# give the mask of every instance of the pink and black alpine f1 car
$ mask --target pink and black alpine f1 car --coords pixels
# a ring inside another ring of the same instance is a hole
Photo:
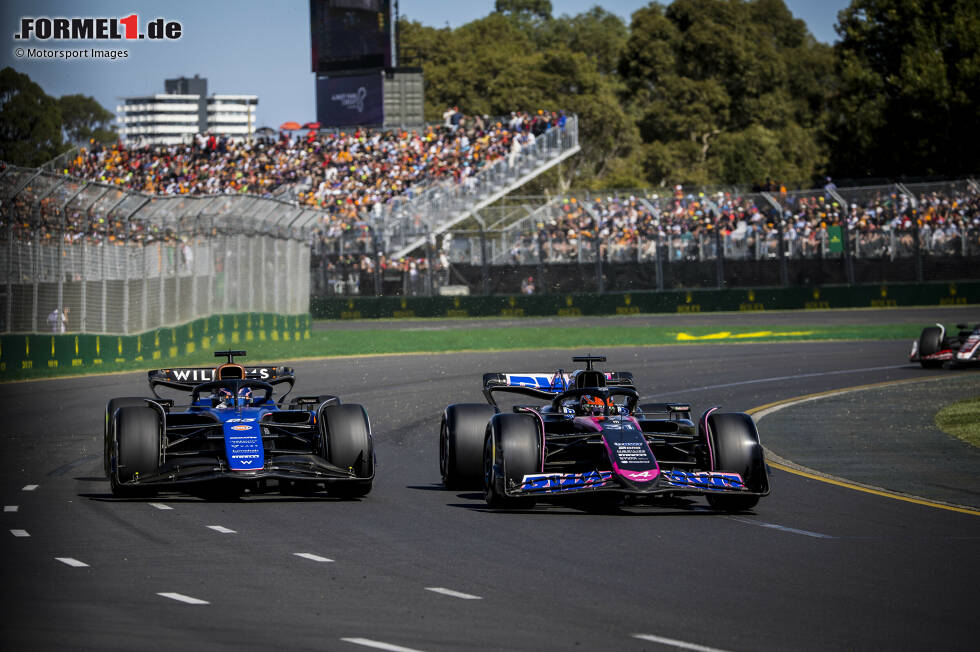
[[[656,496],[694,494],[706,496],[713,509],[738,512],[754,507],[770,490],[768,471],[755,423],[747,413],[722,413],[715,407],[704,412],[697,425],[690,419],[690,405],[678,403],[641,404],[630,372],[602,372],[592,367],[606,357],[573,357],[574,362],[585,362],[587,368],[570,373],[491,373],[483,375],[483,390],[487,403],[456,403],[445,408],[440,428],[440,470],[445,487],[453,489],[483,489],[487,503],[494,508],[525,508],[539,499],[556,500],[574,496],[607,494],[611,497],[628,497],[633,504]],[[504,411],[498,403],[504,394],[537,399],[535,405],[517,404]]]

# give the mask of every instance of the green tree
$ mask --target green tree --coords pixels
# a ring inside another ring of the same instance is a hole
[[[584,151],[540,182],[567,188],[570,184],[589,187],[602,183],[600,179],[611,169],[624,170],[616,160],[629,154],[637,140],[635,125],[619,101],[619,78],[609,72],[626,40],[626,27],[619,18],[597,9],[574,17],[529,21],[526,15],[510,9],[496,12],[455,29],[434,29],[409,20],[400,22],[402,58],[407,65],[422,65],[425,78],[426,120],[438,123],[447,106],[458,105],[464,113],[503,116],[514,110],[562,110],[579,115],[579,134]]]
[[[832,106],[829,129],[833,150],[833,169],[838,176],[961,174],[980,170],[980,35],[980,4],[972,0],[852,0],[850,6],[839,14],[837,29],[840,39],[835,46],[838,87]]]
[[[832,49],[814,41],[802,21],[794,18],[781,0],[676,0],[668,7],[653,3],[635,13],[619,67],[624,90],[623,97],[639,127],[643,143],[641,156],[648,181],[657,184],[753,183],[770,176],[790,184],[808,185],[826,168],[827,156],[822,136],[830,90],[826,83],[832,72]]]
[[[93,97],[77,94],[63,96],[57,100],[62,118],[62,126],[69,142],[80,145],[86,144],[91,140],[104,143],[111,143],[119,137],[110,125],[115,115],[105,109]]]
[[[552,14],[552,3],[548,0],[496,0],[495,5],[495,11],[504,14],[527,19],[547,20],[551,18]]]
[[[61,115],[57,100],[49,96],[25,74],[18,73],[11,66],[0,70],[0,159],[12,164],[26,166],[39,166],[68,148],[62,143]]]

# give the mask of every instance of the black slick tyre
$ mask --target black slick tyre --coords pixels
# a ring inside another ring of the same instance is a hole
[[[139,397],[118,397],[108,401],[106,405],[104,424],[104,472],[108,478],[110,474],[111,459],[112,449],[111,444],[114,434],[113,427],[114,425],[113,416],[116,410],[122,407],[141,406],[146,406],[146,399]]]
[[[109,475],[112,493],[117,496],[143,496],[153,494],[150,488],[123,484],[142,477],[158,473],[161,447],[161,414],[157,409],[143,405],[121,407],[115,412],[114,426],[115,468],[111,469]]]
[[[353,498],[366,496],[372,490],[375,463],[372,437],[367,414],[363,406],[356,404],[327,405],[320,411],[321,445],[321,455],[333,465],[352,472],[357,479],[329,482],[326,487],[331,495],[343,498]]]
[[[768,476],[763,451],[755,424],[749,415],[742,413],[716,413],[709,414],[707,420],[708,432],[703,435],[710,438],[711,454],[713,465],[711,470],[738,473],[750,491],[758,493],[767,493],[769,488]],[[707,494],[707,501],[712,508],[723,511],[736,512],[748,510],[757,505],[760,495],[719,494]]]
[[[920,358],[920,365],[924,368],[938,368],[943,365],[943,361],[939,360],[927,360],[921,359],[928,355],[935,354],[942,350],[943,346],[943,329],[937,326],[924,328],[920,336],[918,346],[918,350]]]
[[[490,404],[455,404],[447,407],[443,415],[440,428],[439,453],[440,474],[445,487],[452,490],[478,489],[482,487],[483,475],[483,449],[487,425],[497,410]]]
[[[525,414],[507,413],[494,415],[488,426],[483,455],[485,500],[488,506],[499,509],[525,509],[535,506],[534,497],[512,497],[506,495],[504,488],[521,484],[525,475],[540,472],[542,460],[541,437],[536,420],[533,416]]]

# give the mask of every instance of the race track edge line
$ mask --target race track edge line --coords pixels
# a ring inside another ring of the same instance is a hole
[[[841,487],[874,495],[930,507],[977,516],[980,516],[980,510],[963,506],[945,503],[889,490],[844,479],[809,468],[786,459],[765,448],[767,461],[770,466],[789,473]],[[919,382],[928,382],[950,377],[943,375],[876,383],[810,394],[774,402],[746,410],[757,421],[768,415],[780,410],[803,403],[852,392]]]

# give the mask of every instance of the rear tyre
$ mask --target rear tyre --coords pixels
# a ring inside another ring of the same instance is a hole
[[[353,498],[366,496],[372,490],[375,464],[372,435],[367,414],[363,406],[357,404],[327,405],[321,412],[321,455],[330,463],[353,473],[358,479],[327,483],[328,493],[341,498]]]
[[[709,414],[707,421],[708,432],[702,434],[710,439],[713,462],[710,470],[739,473],[750,492],[766,493],[769,488],[768,478],[763,450],[755,424],[749,415],[742,413],[716,413]],[[759,500],[759,495],[717,494],[708,494],[707,499],[710,506],[717,510],[732,512],[745,511],[755,506]]]
[[[110,470],[109,476],[112,493],[117,496],[145,496],[154,493],[150,488],[138,486],[129,486],[124,484],[140,477],[155,474],[159,469],[162,424],[160,411],[146,405],[121,407],[115,413],[114,425],[115,431],[115,468]]]
[[[104,425],[104,471],[106,476],[110,477],[112,448],[111,444],[113,440],[114,430],[113,416],[116,410],[122,407],[142,406],[146,406],[146,399],[139,397],[119,397],[108,401],[106,407]]]
[[[447,407],[441,421],[439,447],[439,460],[442,482],[447,489],[455,490],[478,489],[482,487],[483,477],[483,448],[488,423],[496,412],[495,408],[488,404],[456,404]]]
[[[536,418],[525,414],[497,414],[491,420],[485,442],[483,455],[485,500],[489,507],[501,509],[526,509],[534,506],[535,501],[533,497],[510,497],[505,494],[504,489],[521,483],[525,475],[540,472],[542,462],[541,439]]]
[[[920,335],[918,348],[920,359],[920,365],[924,368],[938,368],[943,365],[943,361],[939,360],[927,360],[921,359],[925,356],[937,353],[943,349],[943,330],[937,326],[924,328]]]

